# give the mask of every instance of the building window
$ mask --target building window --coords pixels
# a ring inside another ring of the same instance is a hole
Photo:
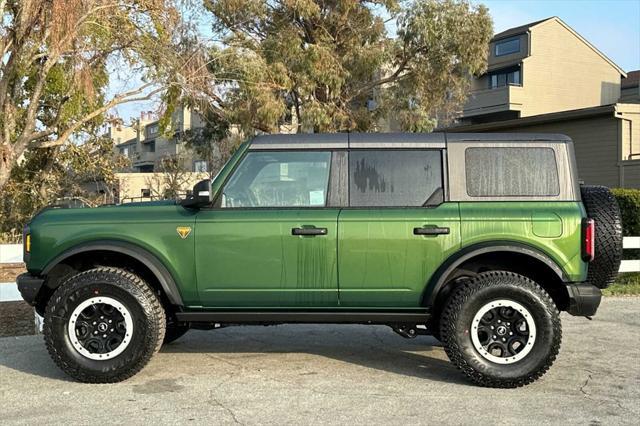
[[[465,152],[465,163],[467,194],[472,197],[494,197],[559,196],[559,181],[554,149],[548,148],[533,148],[505,147],[503,148],[468,148]]]
[[[349,156],[349,190],[350,206],[361,207],[421,207],[438,205],[443,202],[443,181],[441,152],[437,150],[368,150],[364,151],[350,151]]]
[[[149,136],[157,134],[159,131],[159,123],[155,123],[147,126],[147,135]]]
[[[141,189],[141,197],[146,198],[150,198],[151,196],[151,190],[146,188],[142,188],[144,189]]]
[[[129,157],[129,147],[124,147],[120,149],[120,151],[121,155]]]
[[[146,144],[147,148],[147,152],[155,153],[155,140]]]
[[[517,67],[512,67],[496,71],[491,72],[489,75],[489,88],[493,88],[502,87],[508,85],[516,85],[520,86],[522,84],[520,68],[519,66]]]
[[[207,162],[204,160],[198,160],[193,162],[193,168],[194,172],[207,172]]]
[[[516,53],[520,51],[520,36],[512,38],[503,40],[495,43],[495,56],[501,56]]]

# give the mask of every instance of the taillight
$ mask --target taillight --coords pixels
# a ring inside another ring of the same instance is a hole
[[[584,218],[582,222],[582,260],[589,262],[593,261],[595,254],[595,223],[594,219]]]

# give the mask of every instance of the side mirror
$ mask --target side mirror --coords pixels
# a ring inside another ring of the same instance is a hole
[[[190,196],[183,200],[181,204],[183,207],[194,208],[199,208],[204,207],[210,205],[213,201],[213,194],[212,189],[211,180],[207,179],[199,182],[193,187],[193,192]]]

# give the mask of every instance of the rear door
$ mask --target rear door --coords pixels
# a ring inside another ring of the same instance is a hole
[[[445,202],[445,189],[443,161],[443,149],[350,149],[348,163],[349,207],[342,210],[339,217],[339,267],[340,305],[346,307],[375,307],[412,308],[420,306],[425,285],[443,261],[460,247],[460,217],[457,203]]]

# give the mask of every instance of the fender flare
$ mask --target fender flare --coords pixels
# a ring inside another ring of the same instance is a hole
[[[529,256],[547,265],[558,277],[562,282],[569,282],[570,280],[559,265],[545,253],[538,249],[522,243],[507,241],[500,241],[496,242],[485,242],[472,245],[464,248],[450,256],[437,270],[427,284],[423,299],[425,306],[433,306],[433,305],[438,294],[446,282],[447,277],[458,267],[466,261],[474,257],[485,254],[495,252],[508,252],[521,254]]]
[[[66,259],[78,254],[94,251],[108,251],[126,255],[139,261],[146,266],[157,279],[171,304],[183,306],[183,301],[174,278],[170,272],[158,258],[147,250],[137,245],[123,241],[99,240],[86,243],[81,243],[63,252],[48,263],[42,271],[41,275],[45,276],[57,265]]]

